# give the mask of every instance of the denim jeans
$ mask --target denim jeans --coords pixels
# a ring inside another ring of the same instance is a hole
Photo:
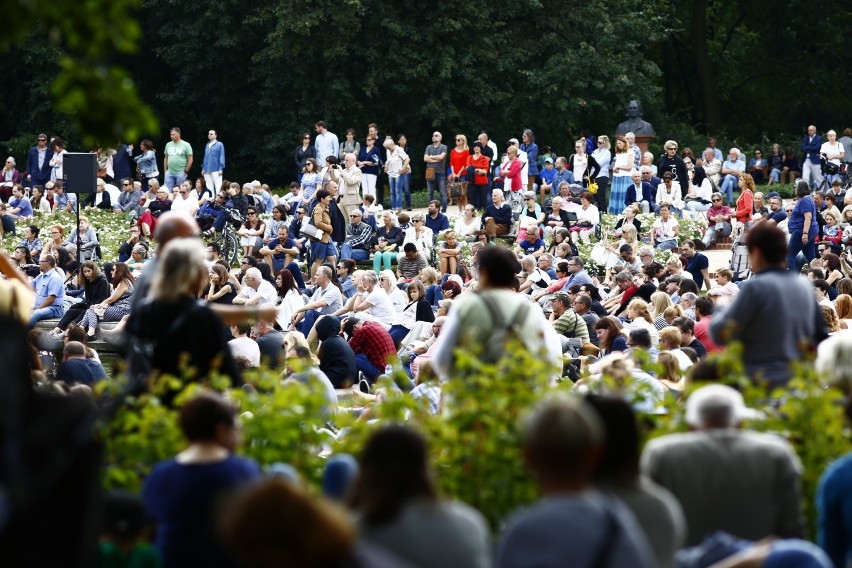
[[[168,188],[170,192],[174,186],[179,186],[187,179],[187,173],[183,172],[176,174],[167,171],[164,175],[164,186]]]
[[[803,231],[791,231],[788,246],[787,266],[789,270],[799,271],[797,256],[801,250],[809,264],[816,256],[816,252],[815,237],[809,237],[806,243],[802,243]]]
[[[441,206],[441,212],[446,212],[448,199],[446,185],[446,175],[440,174],[436,171],[435,179],[431,180],[427,180],[427,185],[429,196],[429,201],[435,199],[434,194],[436,187],[439,191]]]
[[[400,187],[405,201],[405,207],[410,210],[412,208],[411,203],[411,196],[410,181],[411,175],[410,173],[406,173],[399,176],[400,183]]]
[[[402,176],[398,177],[389,177],[388,179],[391,199],[391,208],[396,211],[402,209]],[[409,202],[410,200],[410,193],[409,195]]]
[[[776,168],[774,168],[770,171],[769,178],[769,183],[780,183],[781,170]]]
[[[355,356],[355,361],[357,370],[363,373],[368,380],[372,383],[375,382],[379,375],[383,373],[385,369],[380,369],[374,365],[370,361],[365,354],[357,353]]]
[[[734,203],[733,196],[733,189],[738,187],[738,176],[729,174],[724,177],[721,187],[720,192],[726,195],[728,205],[732,205]]]
[[[667,240],[656,243],[656,248],[663,250],[672,250],[678,248],[678,242],[677,239]]]
[[[57,302],[56,304],[43,308],[33,310],[29,323],[29,327],[33,328],[39,320],[59,318],[63,315],[64,309],[62,302]]]
[[[369,252],[363,249],[354,249],[349,242],[344,242],[341,247],[340,256],[340,260],[353,259],[357,261],[361,261],[369,259]]]

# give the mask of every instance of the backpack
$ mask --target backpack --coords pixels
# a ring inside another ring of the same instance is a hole
[[[526,303],[521,305],[510,322],[506,323],[494,298],[482,294],[478,294],[489,313],[492,323],[492,331],[482,347],[480,358],[484,363],[493,364],[497,362],[506,355],[508,343],[513,340],[522,341],[521,328],[527,316],[530,306]]]
[[[731,249],[732,253],[730,267],[733,273],[732,281],[736,282],[746,280],[751,276],[751,272],[748,254],[748,250],[746,244],[742,240],[738,239],[733,242]]]

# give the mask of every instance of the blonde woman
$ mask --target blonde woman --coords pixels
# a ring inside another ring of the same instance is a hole
[[[661,352],[658,357],[657,363],[661,368],[657,377],[659,381],[671,394],[677,398],[681,396],[686,385],[686,379],[682,372],[677,359],[671,352]]]
[[[454,198],[459,209],[462,210],[467,203],[467,185],[466,176],[468,159],[470,155],[466,137],[462,134],[456,134],[455,139],[456,145],[450,153],[449,160],[451,171],[448,182],[460,182],[462,186],[461,196]]]
[[[659,332],[654,325],[649,311],[648,304],[643,300],[637,298],[630,301],[627,307],[625,314],[630,322],[625,326],[627,330],[642,329],[646,329],[651,336],[652,346],[656,347],[659,341]]]
[[[666,267],[670,276],[680,276],[680,277],[692,280],[693,278],[692,274],[683,269],[683,265],[678,255],[672,254],[666,262]]]
[[[387,293],[391,300],[397,313],[401,313],[407,304],[406,295],[397,286],[397,278],[392,270],[384,270],[379,273],[379,284]]]
[[[845,294],[839,294],[835,300],[834,307],[836,311],[840,329],[852,329],[852,296]]]
[[[608,212],[613,215],[617,215],[621,213],[626,199],[627,190],[630,185],[634,166],[634,157],[626,140],[622,135],[615,136],[615,159],[612,169],[612,181],[609,202],[609,207]]]
[[[283,346],[285,353],[285,358],[296,358],[297,356],[295,350],[296,347],[303,347],[311,351],[312,355],[311,355],[313,363],[318,366],[320,362],[314,353],[314,350],[311,350],[307,339],[301,332],[295,331],[289,331],[284,334]]]
[[[832,306],[830,305],[819,305],[826,324],[827,330],[830,335],[835,333],[841,330],[840,322]]]
[[[668,325],[665,320],[663,315],[666,309],[674,305],[669,295],[661,290],[651,295],[651,313],[654,318],[654,324],[657,329],[662,329]]]
[[[674,326],[665,326],[659,333],[660,340],[658,347],[661,353],[665,352],[671,354],[677,360],[679,368],[682,372],[692,366],[692,362],[686,354],[681,350],[682,336],[680,329]]]

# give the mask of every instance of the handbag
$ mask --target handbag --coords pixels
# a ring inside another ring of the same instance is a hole
[[[103,306],[99,304],[100,305],[93,306],[92,308],[98,317],[99,318],[103,318],[105,313],[106,307]]]
[[[451,182],[447,184],[447,190],[449,198],[457,198],[463,196],[463,188],[461,182]]]
[[[431,168],[427,167],[424,174],[425,180],[430,181],[434,180],[435,176],[436,168]]]
[[[600,241],[595,244],[591,251],[590,256],[593,262],[601,266],[605,266],[607,261],[609,257],[609,252],[604,242]]]
[[[592,194],[597,194],[598,190],[598,185],[595,181],[590,178],[588,184],[587,191]]]
[[[322,239],[324,232],[316,226],[312,216],[306,216],[302,221],[300,232],[306,236],[311,240],[318,241]]]

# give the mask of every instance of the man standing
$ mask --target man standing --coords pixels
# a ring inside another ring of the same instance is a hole
[[[28,174],[28,178],[32,186],[39,185],[44,187],[50,179],[51,168],[49,163],[53,153],[49,150],[47,145],[48,139],[44,133],[38,135],[36,146],[30,149],[28,153],[26,166]]]
[[[327,156],[337,156],[339,149],[338,137],[333,133],[328,131],[325,121],[319,120],[315,125],[315,133],[316,131],[315,144],[317,165],[325,166]]]
[[[437,236],[440,233],[449,229],[450,225],[448,217],[441,212],[441,202],[437,200],[431,200],[428,205],[428,210],[425,219],[425,226],[431,230],[433,235]]]
[[[688,530],[685,546],[696,546],[712,533],[722,531],[743,539],[757,540],[774,535],[783,538],[801,537],[803,530],[800,509],[800,481],[802,466],[793,449],[783,438],[740,428],[742,420],[759,417],[759,413],[746,407],[741,394],[730,387],[718,384],[703,387],[691,394],[687,401],[686,422],[695,431],[666,435],[650,440],[643,451],[641,470],[655,482],[673,493],[682,506]]]
[[[64,283],[58,273],[53,270],[56,266],[56,258],[51,254],[41,256],[39,263],[40,272],[33,282],[35,297],[32,314],[29,323],[30,328],[34,327],[37,322],[44,319],[59,318],[64,314]]]
[[[181,132],[179,127],[173,127],[170,131],[170,135],[171,141],[166,144],[164,151],[163,165],[165,174],[164,177],[164,184],[171,193],[173,187],[180,184],[187,179],[187,175],[193,164],[193,151],[191,145],[187,142],[181,139]]]
[[[816,189],[822,183],[823,177],[821,171],[820,151],[822,144],[822,139],[814,125],[810,125],[807,129],[807,134],[804,136],[801,148],[803,154],[802,161],[802,179],[810,184],[811,188]]]
[[[446,212],[447,204],[446,175],[446,169],[447,147],[441,143],[442,137],[441,132],[435,131],[432,136],[432,145],[426,147],[423,160],[426,164],[426,171],[425,175],[429,194],[429,200],[432,201],[435,197],[434,193],[436,188],[438,188],[442,212]]]
[[[513,219],[512,209],[509,204],[504,202],[503,189],[494,189],[492,192],[492,204],[487,206],[481,218],[482,224],[489,239],[493,239],[496,235],[506,235],[510,233],[512,227]]]
[[[346,227],[346,236],[342,246],[340,260],[353,259],[357,261],[361,261],[369,259],[370,254],[368,249],[372,235],[372,228],[366,223],[362,222],[362,213],[360,209],[356,208],[351,210],[349,216],[350,222]]]
[[[743,357],[747,374],[756,382],[766,381],[772,388],[785,385],[792,376],[791,363],[801,360],[805,352],[826,336],[824,320],[815,299],[811,284],[794,272],[786,270],[787,243],[783,231],[767,223],[759,223],[745,235],[750,264],[754,277],[745,283],[726,311],[714,315],[710,330],[713,340],[721,346],[739,340],[743,345]]]
[[[350,215],[355,209],[359,209],[362,202],[360,191],[362,178],[362,174],[361,170],[356,163],[356,157],[354,153],[347,153],[344,158],[344,169],[340,170],[340,180],[339,191],[340,195],[339,206],[343,211],[343,215]],[[333,199],[331,205],[335,204]]]
[[[540,502],[510,516],[498,547],[495,564],[496,568],[522,568],[568,566],[628,566],[639,568],[657,566],[646,538],[633,516],[618,500],[606,497],[593,488],[592,480],[605,444],[605,428],[596,412],[583,401],[566,397],[553,397],[536,407],[523,425],[522,435],[523,455],[537,482],[543,496]]]
[[[706,285],[707,290],[710,290],[711,286],[709,275],[709,258],[696,250],[695,243],[691,240],[685,240],[681,246],[681,251],[687,260],[687,264],[685,270],[691,274],[700,292],[702,286]]]
[[[205,148],[204,156],[202,164],[202,174],[205,180],[206,187],[216,193],[220,190],[222,183],[223,175],[223,171],[225,167],[225,152],[224,145],[218,139],[216,130],[211,129],[208,133],[208,142]]]
[[[553,177],[551,190],[551,194],[555,196],[559,194],[559,187],[563,182],[567,182],[569,186],[575,183],[575,179],[573,174],[570,170],[566,169],[567,163],[567,159],[564,157],[557,157],[555,164],[555,168],[556,172]]]

